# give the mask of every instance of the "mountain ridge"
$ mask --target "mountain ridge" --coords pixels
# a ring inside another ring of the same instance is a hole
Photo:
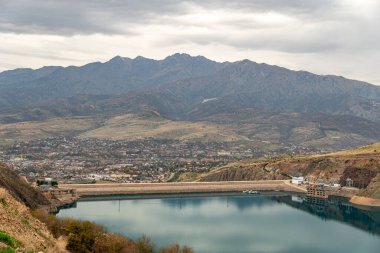
[[[333,127],[327,127],[342,133],[341,138],[348,138],[340,148],[345,148],[349,140],[357,139],[353,143],[363,145],[380,140],[380,87],[368,83],[331,75],[318,75],[305,71],[293,71],[279,66],[245,60],[234,62],[216,62],[201,56],[194,57],[187,54],[175,54],[160,60],[149,59],[139,56],[133,59],[125,57],[117,56],[104,63],[96,62],[81,66],[57,67],[48,67],[35,70],[18,70],[0,73],[0,123],[6,124],[29,121],[43,121],[58,117],[101,117],[109,119],[118,115],[133,114],[137,115],[152,110],[168,120],[193,122],[206,121],[222,125],[229,121],[233,112],[240,117],[235,117],[237,126],[234,131],[251,131],[263,121],[278,127],[277,133],[282,136],[275,140],[288,142],[287,137],[292,135],[291,129],[296,129],[293,134],[308,132],[313,132],[313,142],[330,135],[324,135],[325,124]],[[259,115],[249,114],[251,122],[244,125],[243,113],[248,110],[257,111]],[[273,135],[273,131],[267,128],[264,132],[259,131],[261,137]],[[278,124],[272,120],[265,120],[277,114],[282,123]],[[345,127],[342,122],[350,122],[351,127]],[[259,135],[247,134],[254,139]]]

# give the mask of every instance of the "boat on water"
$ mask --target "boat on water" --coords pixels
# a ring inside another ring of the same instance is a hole
[[[243,193],[246,194],[259,194],[261,193],[255,190],[244,190]]]

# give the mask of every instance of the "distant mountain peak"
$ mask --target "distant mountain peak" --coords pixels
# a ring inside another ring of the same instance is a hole
[[[243,60],[236,62],[240,65],[257,65],[259,64],[254,61],[252,61],[248,59],[243,59]]]
[[[126,57],[116,56],[114,57],[107,62],[110,63],[123,63],[129,60],[130,60],[130,59]]]
[[[168,56],[164,59],[164,61],[179,60],[189,59],[196,58],[188,54],[184,53],[175,53],[175,54]]]
[[[132,60],[137,61],[155,61],[155,60],[148,58],[147,58],[143,56],[138,56],[136,57]]]
[[[191,58],[192,56],[188,54],[184,53],[176,53],[172,55],[167,57],[168,58],[172,57],[175,58],[181,57],[184,58]]]

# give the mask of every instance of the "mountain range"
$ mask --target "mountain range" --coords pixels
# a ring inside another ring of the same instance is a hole
[[[151,136],[145,132],[144,137],[192,139],[188,136],[197,136],[197,140],[209,140],[207,131],[200,131],[201,127],[214,131],[212,140],[217,140],[215,130],[221,136],[234,134],[238,140],[266,143],[277,146],[286,145],[296,145],[321,149],[339,149],[367,144],[380,140],[380,87],[367,83],[330,75],[318,75],[303,71],[293,71],[281,67],[258,63],[248,60],[218,63],[201,56],[194,57],[186,54],[175,54],[162,60],[152,60],[140,56],[133,59],[117,56],[104,63],[97,62],[78,67],[45,67],[38,69],[17,69],[0,73],[0,137],[6,139],[23,138],[22,133],[32,130],[20,128],[20,124],[34,124],[39,127],[43,123],[59,119],[92,121],[87,126],[69,133],[89,137],[95,132],[103,138],[119,138],[99,132],[105,129],[109,132],[109,128],[119,127],[120,131],[131,131],[130,126],[141,120],[145,122],[142,127],[150,125],[146,122],[175,122],[177,135]],[[68,134],[67,131],[48,131],[52,134]],[[195,135],[187,133],[183,136],[184,128],[188,131],[196,131]],[[137,136],[142,136],[137,129],[133,128]],[[14,133],[15,126],[20,134]],[[157,123],[155,127],[164,127]],[[220,138],[222,142],[228,138]],[[130,139],[133,133],[128,135]]]

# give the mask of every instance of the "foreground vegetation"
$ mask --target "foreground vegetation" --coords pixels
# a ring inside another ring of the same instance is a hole
[[[107,232],[105,228],[89,221],[79,221],[72,219],[60,219],[53,215],[48,214],[47,210],[38,208],[39,207],[49,208],[51,204],[41,192],[30,186],[27,182],[23,180],[10,168],[0,163],[0,253],[7,253],[20,252],[25,253],[42,252],[49,253],[66,252],[66,250],[73,253],[184,253],[194,253],[191,248],[174,244],[168,247],[157,249],[148,237],[144,236],[137,240],[131,240],[121,235],[111,233]]]
[[[4,231],[0,231],[0,253],[14,253],[17,248],[21,246],[21,243],[18,241],[16,239],[5,232]]]
[[[56,216],[48,214],[45,210],[38,209],[33,211],[33,215],[42,222],[45,223],[55,238],[58,238],[62,236],[67,237],[67,244],[66,249],[73,253],[157,253],[193,253],[192,249],[186,246],[181,247],[179,244],[174,244],[168,247],[157,249],[147,236],[143,236],[135,241],[120,235],[107,232],[105,228],[92,222],[86,221],[80,221],[68,218],[62,219],[56,217]]]

